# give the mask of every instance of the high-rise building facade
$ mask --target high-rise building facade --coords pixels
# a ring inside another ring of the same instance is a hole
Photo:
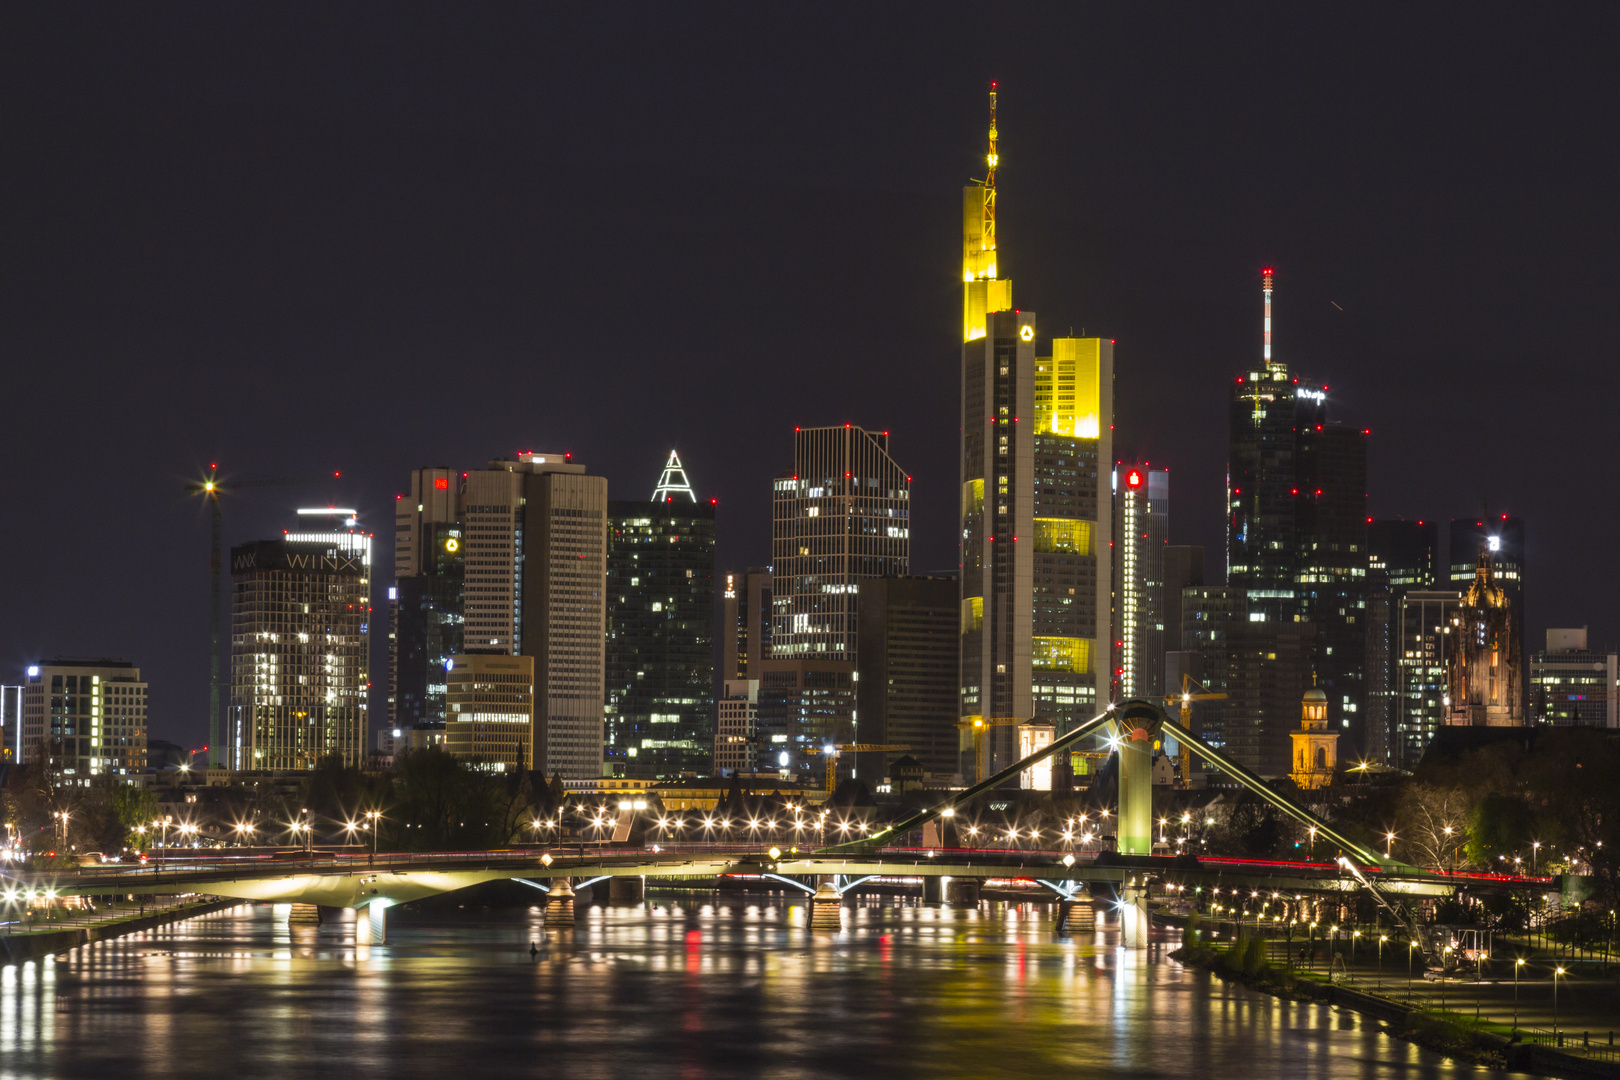
[[[388,700],[390,728],[444,723],[447,661],[463,649],[464,560],[461,510],[462,475],[445,467],[413,470],[408,493],[396,497],[395,526],[395,585],[389,589],[389,661]]]
[[[770,655],[772,620],[772,573],[770,567],[750,567],[744,572],[726,573],[724,583],[722,633],[722,680],[759,680],[760,661]]]
[[[787,777],[820,778],[825,772],[825,747],[856,743],[856,666],[853,660],[767,658],[763,661],[757,703],[756,727],[758,740],[756,759],[761,769],[775,769]]]
[[[862,580],[909,573],[910,531],[909,506],[910,478],[889,454],[889,433],[872,432],[847,424],[840,427],[795,428],[793,465],[773,485],[772,625],[770,655],[778,659],[808,658],[855,662],[858,595]]]
[[[660,484],[661,501],[610,501],[606,589],[608,594],[604,763],[619,776],[666,778],[688,773],[709,774],[713,764],[715,729],[714,615],[715,505],[697,502],[680,471],[684,491],[675,495]],[[673,469],[681,469],[672,451]]]
[[[1606,652],[1588,649],[1587,627],[1547,630],[1545,651],[1538,652],[1531,658],[1531,721],[1538,724],[1611,728],[1620,727],[1620,656],[1612,650]]]
[[[1272,352],[1273,270],[1263,270],[1263,346],[1261,363],[1236,377],[1232,387],[1229,420],[1227,582],[1244,590],[1255,621],[1298,622],[1300,613],[1295,581],[1298,570],[1297,507],[1299,495],[1298,433],[1302,426],[1315,426],[1326,393],[1301,386],[1299,379]]]
[[[24,684],[7,685],[0,684],[0,761],[22,761],[22,706],[24,691]]]
[[[464,600],[463,645],[465,652],[531,656],[535,659],[535,718],[528,761],[542,774],[581,779],[601,776],[603,751],[604,655],[606,627],[607,479],[590,475],[567,454],[524,453],[466,474],[462,497]]]
[[[761,767],[758,710],[763,662],[770,654],[772,623],[772,576],[770,567],[753,567],[742,573],[726,573],[724,581],[720,686],[716,704],[717,713],[713,770],[718,774],[755,771]]]
[[[1319,419],[1299,432],[1299,484],[1297,534],[1299,565],[1296,580],[1300,619],[1314,624],[1316,653],[1311,666],[1317,686],[1328,698],[1330,719],[1343,738],[1338,747],[1349,759],[1363,759],[1367,740],[1364,706],[1367,623],[1367,431]]]
[[[1387,764],[1409,771],[1415,769],[1437,730],[1446,723],[1449,705],[1448,672],[1459,637],[1461,594],[1449,590],[1409,589],[1397,598],[1393,638],[1395,657],[1395,682],[1394,727],[1389,739]]]
[[[1168,471],[1151,469],[1147,463],[1121,462],[1114,467],[1115,533],[1114,559],[1115,567],[1114,604],[1116,699],[1155,698],[1164,695],[1164,654],[1166,650],[1165,553],[1168,538],[1169,484]]]
[[[725,679],[717,702],[717,717],[713,768],[717,775],[756,771],[759,767],[758,703],[760,684],[759,679]]]
[[[1059,732],[1093,715],[1109,689],[1106,670],[1110,653],[1112,501],[1107,487],[1112,451],[1113,342],[1096,338],[1053,338],[1050,355],[1039,357],[1035,313],[1012,309],[1011,282],[999,276],[995,175],[998,157],[993,95],[986,181],[964,188],[963,248],[964,314],[961,375],[960,714],[964,718],[1016,719],[1052,724]],[[1018,759],[1016,725],[994,726],[982,741],[985,775]],[[962,771],[972,775],[977,763],[967,761]]]
[[[907,753],[928,772],[949,777],[959,771],[959,744],[957,699],[959,652],[959,585],[953,575],[882,578],[864,583],[859,602],[858,680],[856,689],[859,743],[908,746],[910,750],[893,752],[873,751],[844,756],[839,762],[840,772],[859,777],[873,788],[888,774],[888,763]]]
[[[1363,694],[1366,761],[1392,765],[1404,752],[1397,746],[1397,726],[1400,721],[1401,682],[1400,607],[1402,599],[1412,590],[1432,590],[1438,586],[1438,524],[1433,522],[1388,519],[1369,522],[1366,612],[1366,655]]]
[[[68,785],[85,785],[98,775],[131,776],[145,770],[148,716],[148,686],[133,663],[115,660],[58,660],[45,660],[28,667],[21,695],[21,716],[11,715],[11,723],[22,722],[13,739],[18,762],[33,763],[48,759],[53,771]]]
[[[468,654],[451,657],[446,666],[446,718],[443,747],[451,756],[489,771],[507,773],[527,769],[534,721],[535,658],[497,654]]]
[[[1365,742],[1363,702],[1366,658],[1366,431],[1332,423],[1327,416],[1327,387],[1307,387],[1273,351],[1273,270],[1262,272],[1263,324],[1261,362],[1233,381],[1229,415],[1228,519],[1228,583],[1246,591],[1250,636],[1258,643],[1270,626],[1283,635],[1277,655],[1292,654],[1298,636],[1290,627],[1308,623],[1314,628],[1304,636],[1312,651],[1298,677],[1314,678],[1329,700],[1330,724],[1348,736],[1349,747],[1360,757]],[[1223,710],[1232,730],[1246,722],[1270,723],[1257,715],[1245,720],[1239,707],[1229,702]],[[1308,681],[1291,689],[1293,702],[1311,685]],[[1262,738],[1268,760],[1274,738]]]
[[[335,756],[354,768],[364,764],[368,728],[371,535],[360,530],[353,511],[299,511],[315,529],[287,534],[283,539],[245,544],[232,549],[231,697],[226,734],[226,764],[233,769],[297,770],[314,768],[322,759]],[[320,519],[334,513],[339,519],[324,529]]]

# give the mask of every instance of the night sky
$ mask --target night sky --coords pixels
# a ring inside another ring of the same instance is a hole
[[[816,8],[568,5],[35,5],[0,12],[0,347],[5,407],[0,432],[9,491],[0,542],[0,681],[42,656],[116,656],[137,661],[151,684],[152,736],[201,746],[206,731],[208,519],[184,488],[212,460],[233,480],[343,476],[341,481],[245,492],[226,506],[226,543],[279,535],[300,503],[356,505],[379,539],[378,596],[391,579],[392,504],[414,466],[471,467],[521,449],[567,450],[610,481],[610,498],[647,498],[669,448],[679,447],[700,495],[719,497],[722,570],[768,560],[770,478],[788,463],[792,426],[849,422],[892,431],[893,453],[914,478],[913,569],[955,567],[960,187],[983,170],[986,82],[1001,82],[1001,270],[1042,330],[1117,338],[1117,451],[1171,467],[1173,541],[1203,543],[1220,567],[1228,380],[1260,356],[1259,268],[1277,266],[1276,355],[1330,388],[1336,417],[1371,429],[1370,513],[1429,519],[1510,511],[1527,519],[1529,651],[1548,625],[1591,625],[1595,645],[1620,641],[1615,353],[1620,337],[1620,120],[1613,61],[1620,11],[1611,5],[1286,8],[1118,5]]]

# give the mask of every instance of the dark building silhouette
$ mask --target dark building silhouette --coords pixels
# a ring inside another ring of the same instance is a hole
[[[395,727],[442,724],[446,719],[447,660],[463,651],[464,561],[462,551],[462,529],[458,523],[426,523],[421,526],[423,540],[415,574],[398,578],[392,597],[393,629],[393,701]]]
[[[857,700],[857,742],[909,746],[909,752],[868,752],[844,757],[857,776],[873,787],[889,774],[887,764],[902,753],[908,753],[926,772],[948,775],[958,772],[959,583],[954,575],[890,577],[863,582],[860,595]]]

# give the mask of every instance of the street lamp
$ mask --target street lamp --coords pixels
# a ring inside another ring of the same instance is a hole
[[[1558,978],[1566,974],[1566,970],[1561,967],[1555,967],[1553,980],[1554,994],[1554,1025],[1553,1032],[1556,1045],[1558,1038]]]
[[[1520,970],[1526,962],[1523,958],[1517,958],[1515,961],[1514,973],[1515,977],[1514,1012],[1513,1028],[1516,1032],[1519,1001],[1519,984]]]
[[[1532,871],[1534,875],[1537,870],[1538,855],[1541,842],[1537,841],[1532,843],[1533,857],[1533,866]]]
[[[1392,832],[1386,832],[1386,860],[1392,859],[1392,844],[1397,835]]]
[[[1376,989],[1381,993],[1381,980],[1382,962],[1381,957],[1383,944],[1387,942],[1387,935],[1379,935],[1377,980]]]

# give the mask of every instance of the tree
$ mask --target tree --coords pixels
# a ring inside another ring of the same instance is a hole
[[[1467,841],[1463,852],[1474,865],[1490,868],[1501,861],[1501,857],[1510,858],[1528,848],[1536,832],[1535,814],[1526,800],[1518,795],[1494,793],[1486,795],[1476,803],[1470,816]]]
[[[1414,782],[1406,788],[1400,801],[1398,834],[1412,864],[1437,871],[1452,871],[1466,862],[1463,846],[1468,836],[1468,825],[1472,808],[1471,801],[1461,789]]]

